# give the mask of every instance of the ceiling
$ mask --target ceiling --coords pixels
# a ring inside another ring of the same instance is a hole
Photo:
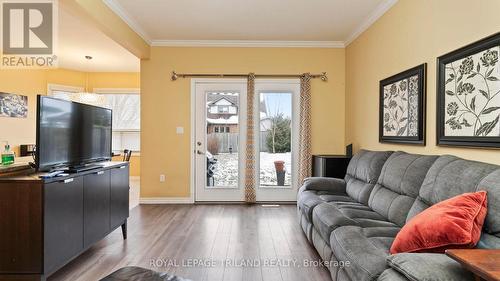
[[[65,9],[59,7],[58,38],[58,47],[57,52],[59,67],[69,69],[90,72],[140,72],[140,60],[110,38],[105,35],[95,26],[78,18]],[[86,54],[94,58],[90,61],[85,59]]]
[[[328,44],[332,47],[343,47],[353,40],[398,1],[396,0],[256,0],[212,0],[208,1],[192,0],[175,1],[171,0],[102,0],[151,45],[176,45],[217,42],[232,41],[233,43],[238,41],[259,43],[274,42],[294,42],[299,45],[305,42],[313,42]]]

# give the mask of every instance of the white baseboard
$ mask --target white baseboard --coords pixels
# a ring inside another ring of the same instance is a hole
[[[193,198],[189,197],[142,197],[138,200],[140,204],[194,204],[194,202]]]

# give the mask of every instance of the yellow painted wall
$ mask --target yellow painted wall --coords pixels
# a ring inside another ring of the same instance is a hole
[[[89,74],[89,87],[92,88],[140,88],[140,77],[139,73],[119,72],[93,72]]]
[[[401,0],[357,39],[346,48],[346,102],[347,106],[346,143],[353,142],[356,151],[362,148],[382,150],[400,150],[425,154],[451,154],[470,159],[500,164],[500,151],[483,149],[436,147],[436,58],[446,53],[500,31],[500,1],[496,0],[471,1],[467,0]],[[378,102],[379,95],[378,88],[380,80],[425,62],[428,64],[427,83],[427,147],[404,145],[380,144],[378,140]]]
[[[190,144],[191,140],[190,129],[191,102],[190,97],[190,79],[181,79],[174,82],[170,81],[170,74],[173,69],[180,73],[246,73],[250,72],[261,73],[301,73],[306,72],[317,73],[325,71],[329,73],[330,80],[326,83],[316,79],[312,83],[312,153],[344,153],[345,110],[345,49],[272,48],[184,48],[152,47],[150,60],[141,60],[141,130],[142,134],[141,147],[142,168],[141,172],[141,197],[186,197],[190,195]],[[176,126],[185,127],[185,135],[176,134]],[[166,182],[159,183],[159,174],[166,174]]]
[[[53,70],[0,70],[0,92],[14,93],[28,96],[28,118],[12,118],[0,117],[0,141],[8,140],[18,156],[19,154],[19,144],[26,144],[35,143],[36,133],[36,96],[39,94],[45,95],[47,92],[47,84],[59,84],[63,85],[85,87],[86,75],[82,72],[64,69],[55,69]],[[94,87],[99,88],[140,88],[140,82],[139,73],[90,73],[88,82],[90,88]]]
[[[141,160],[139,155],[132,155],[130,159],[129,175],[132,176],[140,176],[140,160]],[[123,156],[116,156],[111,159],[114,161],[123,161]]]
[[[149,44],[132,29],[101,0],[60,0],[59,2],[60,8],[64,9],[81,20],[86,24],[91,24],[99,28],[102,32],[136,56],[139,58],[145,59],[149,58],[150,48]]]

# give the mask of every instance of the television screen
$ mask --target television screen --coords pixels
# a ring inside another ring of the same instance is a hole
[[[112,122],[112,111],[109,109],[73,102],[44,96],[38,96],[37,121],[37,133],[36,160],[38,169],[42,171],[50,170],[52,167],[62,165],[75,166],[101,160],[109,160],[111,156]]]

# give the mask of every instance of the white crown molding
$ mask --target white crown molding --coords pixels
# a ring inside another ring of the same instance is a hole
[[[152,41],[151,38],[143,28],[133,19],[128,14],[122,6],[115,0],[103,0],[104,3],[117,15],[134,31],[144,40],[145,40],[150,46]]]
[[[399,1],[397,0],[386,0],[377,6],[377,7],[365,20],[361,22],[347,38],[344,42],[344,44],[346,47],[351,43],[365,31],[373,24],[383,15],[394,5]]]
[[[194,199],[191,197],[142,197],[138,200],[140,204],[194,204]]]
[[[383,15],[393,6],[399,1],[397,0],[386,0],[379,4],[373,12],[363,21],[358,25],[345,41],[283,41],[261,40],[153,40],[148,34],[125,10],[116,0],[103,0],[104,3],[116,14],[134,31],[147,42],[150,46],[181,47],[278,47],[301,48],[345,48],[357,38]]]
[[[343,41],[279,41],[257,40],[153,40],[151,45],[154,46],[179,47],[278,47],[301,48],[345,48]]]

